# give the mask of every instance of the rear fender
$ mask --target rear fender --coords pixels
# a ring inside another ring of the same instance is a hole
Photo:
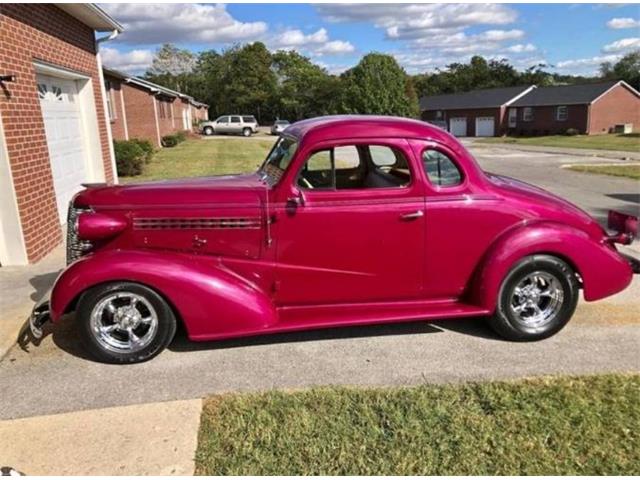
[[[537,254],[553,255],[565,260],[575,269],[582,279],[585,300],[590,301],[601,299],[621,291],[631,282],[633,273],[627,261],[612,248],[605,244],[596,242],[583,231],[569,226],[550,222],[543,222],[530,225],[524,225],[508,231],[498,238],[490,248],[476,272],[470,293],[470,302],[492,311],[496,308],[499,290],[503,280],[511,269],[518,261],[527,256]]]
[[[120,250],[111,250],[86,257],[74,263],[63,272],[57,280],[51,294],[51,317],[54,322],[71,307],[80,294],[91,287],[108,282],[125,281],[141,283],[155,290],[167,299],[180,316],[191,339],[227,332],[268,328],[277,321],[276,311],[269,297],[256,286],[219,264],[216,258],[176,253]]]

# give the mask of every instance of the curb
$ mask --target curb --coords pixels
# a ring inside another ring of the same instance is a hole
[[[195,470],[195,455],[202,408],[202,399],[196,399],[125,406],[0,421],[0,463],[28,475],[192,475]]]
[[[543,146],[536,148],[506,143],[486,143],[474,142],[467,146],[471,149],[476,148],[501,148],[526,152],[535,153],[561,154],[594,158],[606,158],[625,161],[640,161],[640,155],[634,152],[628,152],[622,151],[618,152],[606,150],[597,151],[586,149],[583,152],[578,149],[563,149],[559,147],[556,151],[553,147],[549,148]]]

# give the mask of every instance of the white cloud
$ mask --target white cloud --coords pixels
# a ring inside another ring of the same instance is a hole
[[[330,40],[326,28],[321,28],[315,32],[307,34],[298,29],[292,29],[286,30],[274,35],[267,39],[267,43],[269,47],[275,50],[285,50],[296,49],[314,56],[347,54],[355,51],[355,48],[350,42],[341,40]]]
[[[639,28],[640,26],[640,20],[635,19],[627,17],[623,18],[614,18],[608,21],[606,25],[612,29],[618,29]]]
[[[151,64],[154,56],[154,51],[143,49],[133,50],[125,53],[121,52],[116,49],[108,47],[102,47],[100,51],[102,62],[106,67],[124,71],[130,73],[139,73],[146,70]]]
[[[612,53],[621,52],[638,48],[640,48],[640,36],[635,38],[627,38],[615,41],[611,43],[606,45],[602,48],[603,52],[608,52]]]
[[[612,55],[601,55],[587,58],[573,59],[558,62],[554,65],[556,69],[565,73],[585,75],[592,75],[598,73],[600,65],[605,62],[616,63],[621,57],[621,55],[610,54]]]
[[[114,4],[103,4],[102,7],[125,27],[125,31],[120,38],[125,42],[136,44],[181,43],[189,42],[200,43],[226,43],[247,40],[251,40],[267,31],[267,24],[263,22],[241,22],[233,18],[226,10],[225,5],[177,4]]]
[[[534,44],[528,43],[526,44],[517,44],[510,46],[505,49],[507,52],[516,53],[532,52],[537,50],[537,49]]]

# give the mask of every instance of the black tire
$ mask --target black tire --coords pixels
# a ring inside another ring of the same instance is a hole
[[[242,131],[242,135],[245,137],[249,137],[251,136],[253,132],[252,132],[251,128],[244,128]]]
[[[210,136],[214,134],[214,129],[211,127],[208,126],[203,129],[203,133],[208,136]]]
[[[506,339],[514,341],[533,341],[545,339],[560,331],[570,320],[576,308],[579,297],[579,284],[574,271],[567,263],[556,257],[548,255],[535,255],[524,258],[513,267],[504,280],[500,289],[495,313],[488,320],[491,327],[499,335]],[[512,303],[516,287],[533,272],[542,272],[555,278],[562,292],[562,300],[555,313],[541,325],[533,326],[522,321],[512,309]]]
[[[114,282],[93,287],[84,292],[80,298],[76,310],[76,317],[82,342],[89,353],[98,361],[116,364],[126,364],[143,362],[149,360],[157,355],[169,345],[175,335],[177,322],[172,310],[163,297],[153,290],[141,284],[129,282]],[[133,294],[140,297],[151,305],[157,318],[155,332],[149,336],[148,343],[138,351],[116,351],[107,348],[98,340],[97,335],[93,330],[91,317],[93,309],[102,301],[113,296],[115,294]]]

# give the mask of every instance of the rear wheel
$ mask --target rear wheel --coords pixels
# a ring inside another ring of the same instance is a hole
[[[75,313],[80,329],[81,338],[88,351],[98,360],[109,363],[136,363],[148,360],[161,352],[173,339],[176,329],[176,320],[170,307],[160,295],[146,286],[129,282],[115,282],[94,287],[85,292],[80,299]]]
[[[252,135],[252,131],[251,128],[244,128],[242,132],[242,135],[245,137],[250,137]]]
[[[547,255],[534,255],[523,259],[509,272],[501,287],[495,313],[489,320],[491,327],[500,335],[509,340],[522,341],[540,340],[551,336],[561,330],[571,318],[577,305],[579,294],[579,285],[574,272],[567,263],[555,257]]]

